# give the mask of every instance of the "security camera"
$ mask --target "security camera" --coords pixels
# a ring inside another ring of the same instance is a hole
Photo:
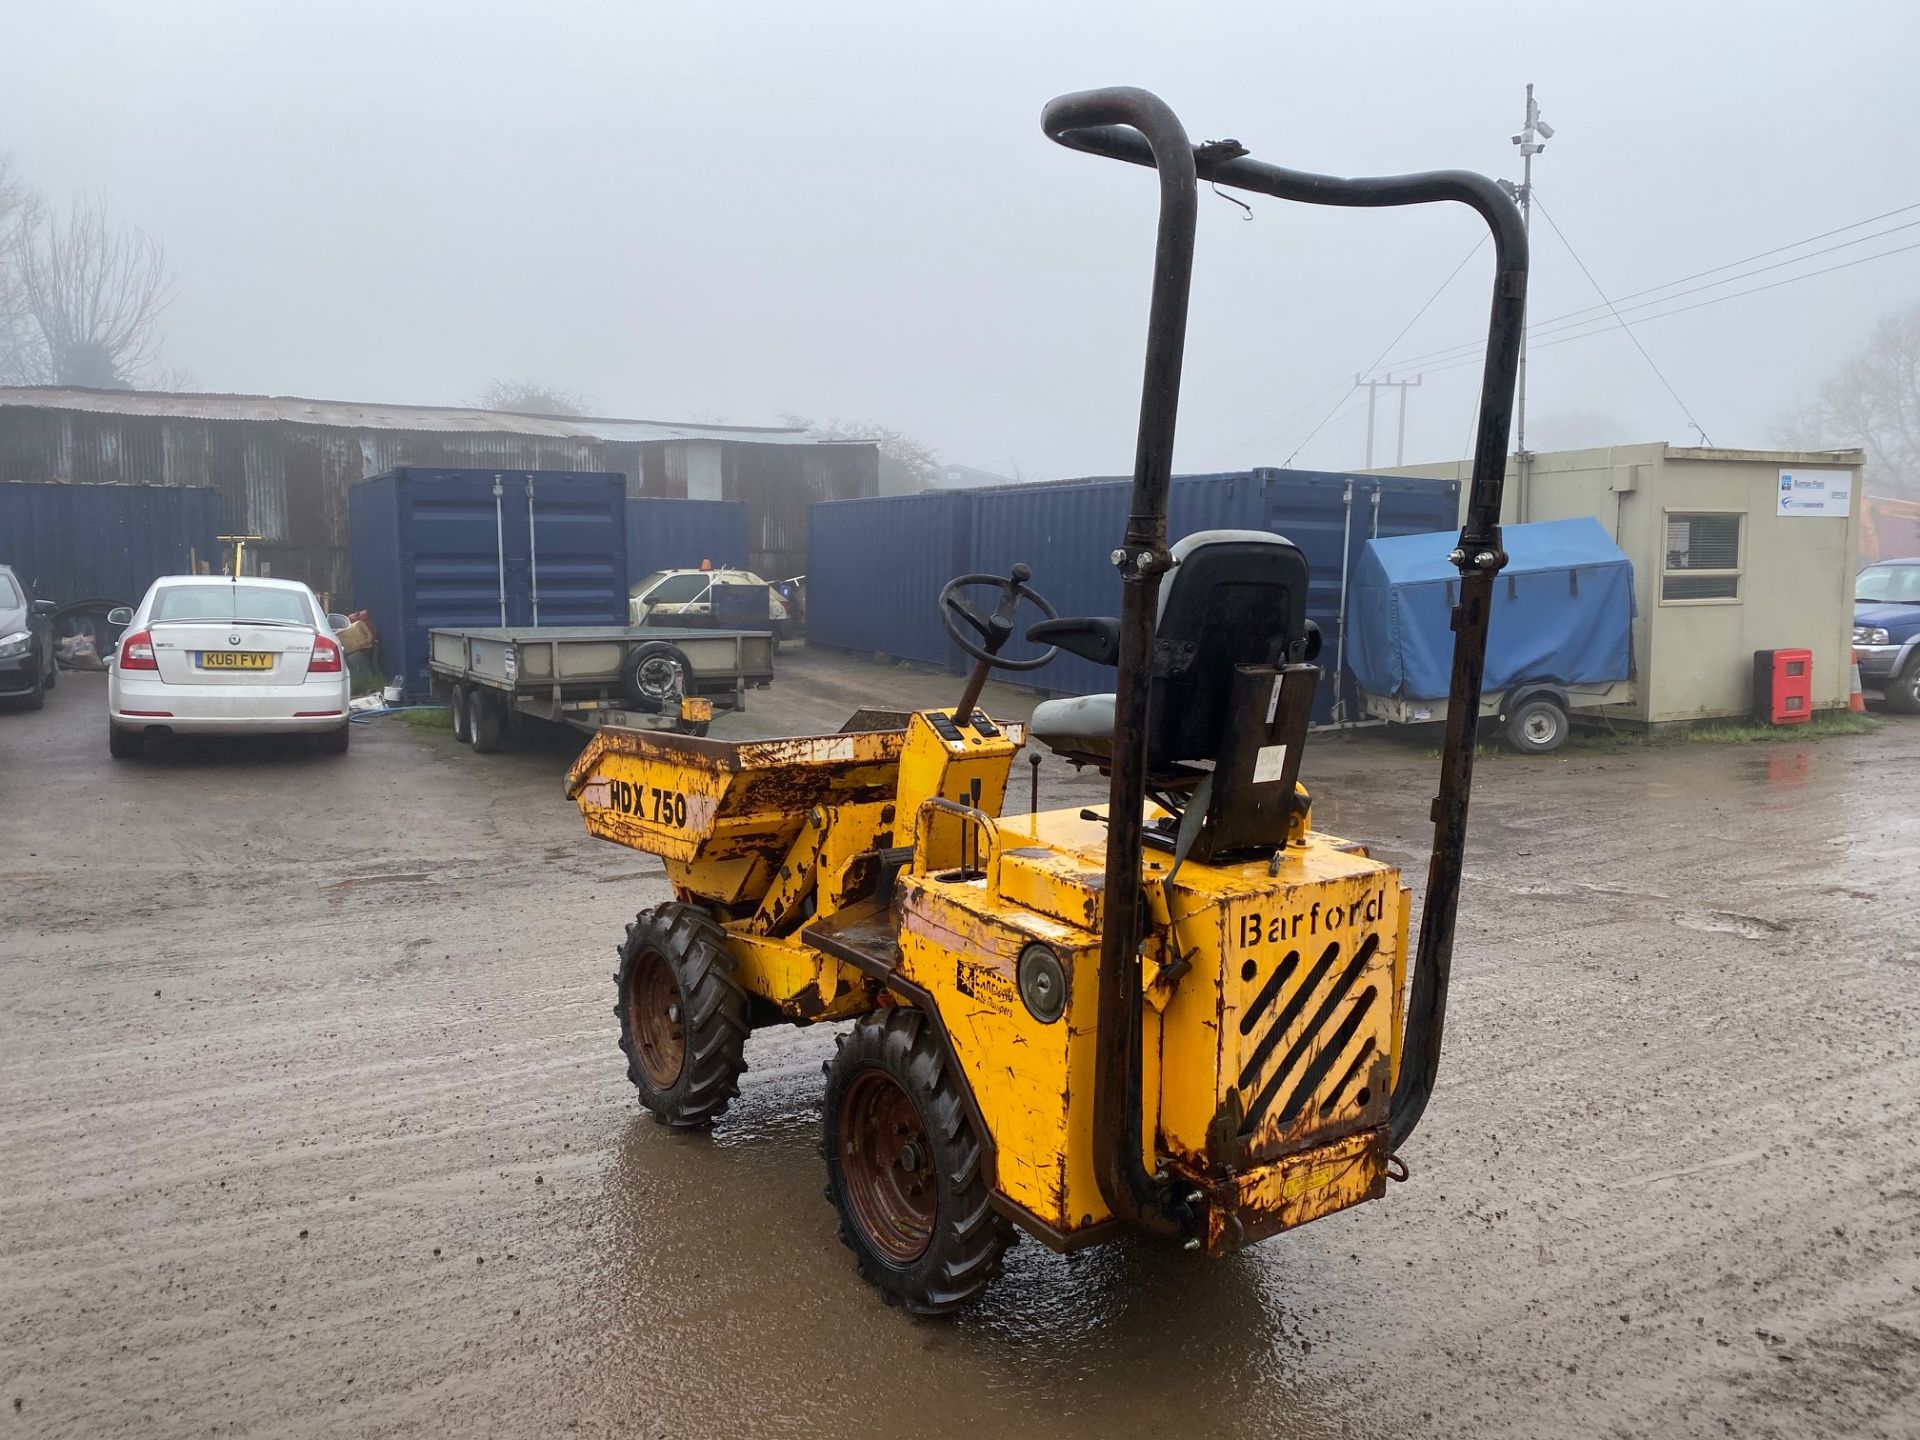
[[[1536,128],[1540,136],[1545,139],[1549,139],[1553,138],[1555,132],[1553,127],[1548,123],[1543,120],[1536,123]]]

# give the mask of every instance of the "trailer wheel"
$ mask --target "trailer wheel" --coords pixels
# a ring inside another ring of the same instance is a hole
[[[470,697],[465,686],[456,684],[450,689],[449,702],[454,737],[458,743],[471,743],[472,735],[470,721]]]
[[[1507,740],[1518,751],[1528,754],[1546,754],[1557,750],[1564,745],[1570,733],[1570,722],[1566,713],[1555,700],[1542,696],[1525,700],[1509,714],[1506,727]]]
[[[690,904],[668,903],[636,916],[617,952],[621,963],[616,975],[621,1049],[628,1058],[628,1076],[639,1091],[640,1102],[662,1123],[683,1128],[705,1126],[721,1115],[738,1092],[738,1078],[746,1068],[743,1051],[748,1029],[746,993],[735,978],[724,934],[708,915]]]
[[[624,695],[635,708],[643,713],[657,714],[674,704],[679,697],[692,693],[693,667],[684,653],[672,644],[662,641],[650,641],[634,648],[621,663],[621,682]]]
[[[505,707],[502,701],[486,689],[476,688],[469,693],[467,705],[468,723],[472,746],[476,753],[487,754],[496,753],[504,748],[506,725]]]
[[[952,1061],[923,1015],[914,1009],[891,1007],[865,1016],[837,1042],[836,1054],[827,1064],[821,1151],[830,1175],[826,1193],[840,1214],[839,1238],[854,1253],[857,1269],[888,1301],[919,1315],[947,1315],[974,1301],[1000,1272],[1001,1258],[1014,1237],[1010,1225],[989,1205],[982,1138],[976,1134],[950,1068]]]

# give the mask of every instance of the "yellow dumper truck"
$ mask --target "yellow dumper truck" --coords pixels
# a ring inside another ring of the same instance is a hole
[[[708,1125],[735,1096],[750,1032],[765,1024],[850,1022],[828,1067],[821,1145],[842,1235],[863,1274],[890,1300],[930,1315],[962,1308],[989,1284],[1017,1227],[1062,1250],[1133,1232],[1214,1256],[1382,1194],[1434,1086],[1442,1034],[1491,588],[1504,560],[1497,520],[1526,289],[1527,247],[1516,209],[1490,180],[1463,172],[1342,180],[1261,164],[1233,140],[1193,144],[1170,109],[1144,90],[1112,89],[1066,96],[1045,107],[1044,130],[1064,146],[1150,168],[1159,179],[1160,209],[1131,516],[1110,554],[1123,589],[1119,616],[1057,617],[1027,572],[957,577],[938,600],[950,636],[976,662],[956,705],[895,716],[862,711],[838,734],[746,742],[609,727],[595,736],[567,782],[591,834],[661,856],[676,897],[628,926],[616,978],[620,1041],[642,1103],[670,1125]],[[1451,698],[1417,950],[1409,951],[1409,887],[1360,843],[1318,832],[1299,776],[1319,640],[1305,613],[1308,571],[1297,547],[1270,532],[1210,531],[1168,545],[1166,514],[1199,181],[1285,199],[1349,207],[1461,202],[1489,224],[1497,260],[1471,497],[1452,563],[1459,572]],[[1026,727],[996,722],[977,703],[1025,604],[1039,611],[1027,638],[1116,668],[1113,693],[1043,702]],[[1111,778],[1106,807],[1004,814],[1011,765],[1029,739]]]

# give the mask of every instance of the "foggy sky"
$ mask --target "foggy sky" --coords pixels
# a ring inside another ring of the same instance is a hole
[[[770,422],[781,412],[879,420],[922,437],[949,460],[1033,478],[1119,472],[1130,466],[1153,229],[1153,184],[1142,171],[1060,150],[1039,133],[1040,105],[1067,90],[1124,82],[1158,90],[1199,138],[1234,136],[1271,162],[1344,174],[1459,166],[1518,178],[1513,145],[1528,80],[1558,133],[1536,165],[1538,193],[1603,287],[1624,294],[1920,200],[1910,65],[1920,49],[1920,10],[1898,3],[1280,4],[556,3],[3,0],[0,10],[0,149],[54,198],[89,189],[164,241],[179,295],[167,318],[167,357],[208,389],[418,403],[469,403],[492,377],[537,377],[583,393],[604,415]],[[1475,243],[1478,222],[1464,211],[1344,213],[1256,200],[1254,221],[1204,190],[1177,466],[1188,471],[1280,464]],[[1920,297],[1920,250],[1638,328],[1643,342],[1717,445],[1756,445],[1863,341],[1879,313]],[[1618,333],[1534,352],[1528,428],[1535,447],[1698,437],[1627,338]],[[1432,374],[1409,402],[1408,461],[1463,453],[1477,369]],[[1398,348],[1405,355],[1473,339],[1483,327],[1491,259],[1483,248]],[[1534,317],[1595,304],[1586,280],[1536,214]],[[1362,463],[1365,407],[1354,401],[1292,463],[1332,469]],[[1911,243],[1915,230],[1810,265]],[[1392,422],[1382,414],[1376,464],[1392,462]]]

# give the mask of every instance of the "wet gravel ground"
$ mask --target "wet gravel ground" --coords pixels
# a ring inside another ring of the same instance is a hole
[[[1491,759],[1481,768],[1442,1088],[1388,1198],[1215,1263],[1122,1245],[1063,1259],[1023,1242],[988,1301],[957,1323],[916,1322],[878,1303],[835,1241],[815,1146],[825,1029],[756,1035],[740,1101],[711,1138],[671,1134],[637,1111],[615,1047],[611,951],[625,918],[666,896],[653,860],[588,838],[561,793],[568,738],[489,758],[389,718],[361,727],[339,760],[275,744],[203,744],[134,764],[107,758],[102,678],[68,674],[43,713],[0,715],[0,1436],[1028,1436],[1915,1436],[1920,1422],[1920,723],[1829,742]],[[1306,764],[1319,824],[1421,870],[1434,759],[1407,743],[1315,738]],[[783,681],[719,730],[772,734],[834,727],[856,703],[937,701],[952,681],[783,651]],[[1042,803],[1096,794],[1049,763]]]

